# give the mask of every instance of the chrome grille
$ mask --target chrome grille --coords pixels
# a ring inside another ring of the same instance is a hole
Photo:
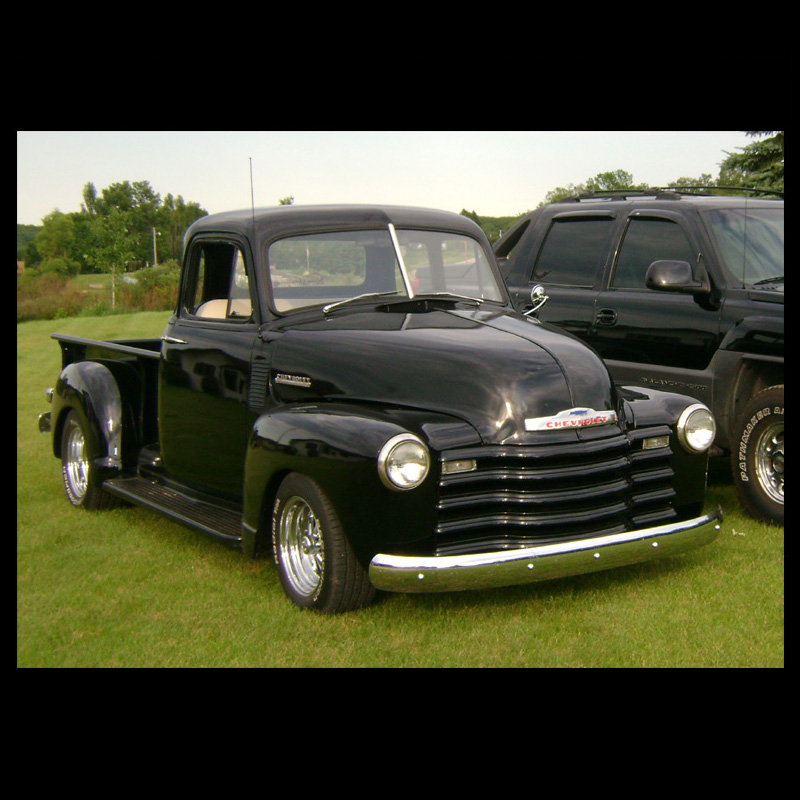
[[[600,440],[517,447],[483,447],[442,453],[443,460],[475,461],[474,470],[441,475],[438,509],[437,555],[449,555],[524,547],[534,544],[609,534],[666,523],[677,518],[671,503],[674,496],[669,448],[642,450],[640,435],[617,434]],[[648,436],[669,435],[669,428],[646,431]]]

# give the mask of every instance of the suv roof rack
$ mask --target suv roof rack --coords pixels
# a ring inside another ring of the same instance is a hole
[[[667,187],[650,187],[642,189],[594,190],[563,198],[554,202],[579,202],[587,200],[624,200],[635,197],[655,197],[659,199],[672,199],[677,200],[685,196],[721,196],[717,193],[732,192],[772,196],[784,199],[784,193],[768,189],[749,187],[723,186],[671,186]]]

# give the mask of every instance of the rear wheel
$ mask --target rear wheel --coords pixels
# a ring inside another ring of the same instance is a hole
[[[79,415],[72,409],[66,417],[62,432],[61,442],[62,476],[66,495],[72,505],[90,510],[110,509],[123,504],[118,499],[107,493],[100,487],[95,485],[95,466],[91,463],[86,433]]]
[[[753,517],[784,525],[784,386],[773,386],[758,393],[746,406],[737,426],[735,444],[732,454],[732,468],[734,480],[741,502]]]
[[[312,480],[295,472],[288,476],[280,486],[273,509],[272,530],[274,556],[284,592],[296,605],[326,613],[337,613],[363,607],[371,602],[376,592],[366,572],[357,560],[345,536],[334,508],[321,488]]]

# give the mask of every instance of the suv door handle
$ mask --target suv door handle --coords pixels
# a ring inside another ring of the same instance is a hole
[[[596,325],[609,327],[615,325],[618,319],[618,314],[616,310],[611,308],[602,308],[597,310],[595,317]]]

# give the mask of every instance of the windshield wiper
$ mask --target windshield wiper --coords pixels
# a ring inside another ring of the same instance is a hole
[[[784,282],[784,276],[777,276],[757,281],[751,285],[755,286],[762,285],[775,282]]]
[[[483,299],[465,295],[449,292],[419,292],[414,299],[433,297],[448,299],[455,301],[464,301],[476,303],[477,305],[481,305],[484,301]]]
[[[368,293],[355,296],[325,305],[322,309],[323,313],[327,314],[334,309],[356,301],[393,295],[400,296],[397,291],[387,291],[389,292]]]

